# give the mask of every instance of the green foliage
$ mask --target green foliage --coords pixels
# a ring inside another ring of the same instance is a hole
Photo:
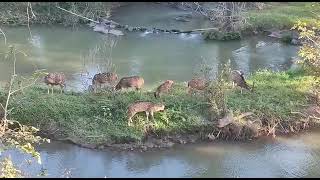
[[[0,178],[19,178],[23,177],[21,171],[16,169],[13,164],[10,158],[4,158],[4,159],[0,164],[1,169],[0,172]]]
[[[227,112],[226,101],[226,92],[228,88],[228,82],[230,82],[230,80],[229,76],[231,72],[230,65],[230,61],[228,61],[228,63],[224,65],[221,72],[218,74],[216,79],[210,82],[208,86],[205,91],[206,99],[209,105],[210,119],[213,120],[219,119],[223,117]]]
[[[208,31],[202,33],[202,34],[205,40],[221,40],[225,41],[230,40],[237,40],[241,39],[240,33],[238,32],[223,32],[215,30],[210,30]]]
[[[1,115],[0,120],[0,151],[6,150],[11,148],[15,148],[25,153],[30,154],[37,159],[38,163],[41,163],[41,158],[39,153],[35,149],[32,144],[39,143],[43,141],[50,141],[35,135],[39,130],[31,126],[26,126],[12,119],[8,119],[8,116],[13,108],[9,109],[10,105],[9,104],[14,97],[14,95],[26,88],[32,85],[37,81],[38,76],[43,75],[43,71],[37,71],[28,79],[24,79],[25,82],[23,84],[19,78],[16,72],[16,61],[17,63],[16,54],[18,52],[25,54],[21,51],[17,50],[14,46],[10,45],[8,53],[3,53],[6,60],[11,60],[13,64],[13,69],[8,87],[4,88],[5,93],[1,93],[2,97],[0,100]],[[21,177],[21,172],[14,167],[10,159],[6,158],[1,161],[1,177]],[[33,82],[28,82],[29,80],[33,80]],[[18,81],[18,83],[15,82]]]
[[[230,91],[227,96],[227,104],[228,108],[234,111],[247,112],[253,112],[260,117],[267,118],[265,119],[276,117],[280,119],[284,122],[289,121],[293,122],[298,119],[293,118],[291,111],[300,111],[303,106],[309,103],[306,98],[308,94],[308,92],[311,88],[314,81],[315,76],[309,76],[305,75],[300,72],[280,72],[276,73],[269,71],[260,71],[252,75],[248,82],[250,85],[254,80],[255,84],[255,92],[251,93],[246,91],[241,95],[238,91]]]
[[[303,45],[299,51],[299,55],[302,59],[301,63],[305,64],[311,71],[319,75],[320,75],[320,38],[319,34],[320,30],[320,19],[318,18],[317,22],[311,24],[307,22],[303,21],[298,21],[292,29],[297,29],[299,32],[300,37],[298,38],[302,39],[302,43]]]

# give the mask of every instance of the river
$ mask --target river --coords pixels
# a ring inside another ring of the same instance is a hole
[[[207,42],[198,34],[168,34],[164,33],[154,34],[146,32],[124,32],[125,36],[113,38],[115,46],[111,51],[108,47],[110,40],[105,35],[93,31],[87,27],[67,28],[60,26],[39,26],[33,25],[31,29],[31,36],[26,26],[16,27],[1,27],[7,33],[8,44],[13,44],[21,51],[25,52],[28,56],[23,56],[20,52],[17,56],[17,72],[26,75],[36,69],[45,69],[49,71],[60,71],[65,73],[67,77],[67,89],[80,90],[86,89],[95,73],[104,68],[110,55],[119,77],[134,75],[141,75],[145,80],[146,89],[153,88],[163,80],[170,79],[177,81],[189,81],[199,69],[198,66],[203,59],[211,68],[212,76],[217,72],[221,64],[226,63],[229,59],[233,68],[241,69],[247,76],[258,69],[269,68],[276,70],[281,70],[292,65],[292,58],[296,56],[298,47],[284,44],[267,37],[251,37],[238,41],[231,41],[227,42],[215,41]],[[128,24],[132,26],[138,26],[187,30],[208,27],[207,22],[200,17],[196,16],[188,22],[179,22],[173,19],[179,15],[187,14],[186,12],[153,4],[140,3],[129,6],[124,6],[115,12],[113,20],[122,24]],[[8,80],[11,69],[10,61],[0,61],[0,81]],[[100,56],[91,56],[97,46],[104,50]],[[1,42],[0,52],[8,51]]]
[[[216,142],[208,144],[180,145],[176,146],[171,149],[166,149],[147,152],[128,152],[102,151],[83,148],[70,144],[59,142],[41,145],[37,148],[41,154],[43,165],[34,164],[21,166],[27,171],[34,175],[42,169],[46,169],[47,177],[62,177],[66,171],[70,171],[69,177],[320,177],[320,143],[318,140],[320,137],[320,132],[306,132],[292,137],[262,138],[252,142]],[[13,161],[19,162],[26,157],[20,153],[12,153]]]
[[[320,133],[312,131],[293,137],[278,137],[274,139],[265,138],[253,142],[243,143],[227,143],[217,142],[209,144],[204,144],[177,146],[171,149],[149,152],[120,152],[91,150],[60,142],[54,142],[37,147],[42,156],[43,165],[25,165],[21,167],[30,171],[33,177],[41,168],[46,169],[49,177],[60,177],[66,170],[70,170],[72,177],[316,177],[320,175],[320,168],[319,164],[320,156]],[[154,87],[161,81],[168,79],[179,81],[186,81],[192,78],[200,61],[204,59],[212,68],[213,75],[219,70],[219,64],[225,63],[230,60],[232,67],[243,70],[246,76],[260,69],[269,68],[275,70],[282,70],[290,67],[293,63],[292,59],[297,55],[298,47],[280,43],[271,38],[257,36],[235,41],[224,42],[218,41],[204,41],[199,34],[154,34],[146,32],[125,32],[125,36],[116,39],[116,43],[110,55],[120,77],[132,75],[140,75],[144,77],[147,90]],[[67,28],[60,26],[46,26],[32,25],[31,30],[31,37],[27,27],[2,27],[7,36],[8,43],[13,44],[20,50],[25,52],[28,56],[18,54],[17,71],[23,75],[27,75],[35,69],[45,69],[49,71],[60,71],[65,73],[67,77],[67,89],[80,90],[86,89],[92,76],[106,63],[107,56],[93,61],[88,58],[84,60],[97,46],[102,46],[106,41],[106,35],[94,32],[87,27]],[[174,17],[187,12],[146,3],[122,7],[115,12],[113,20],[124,24],[173,29],[174,28],[183,30],[208,27],[207,22],[196,15],[189,23],[175,22]],[[9,79],[10,61],[0,61],[0,82]],[[15,162],[21,162],[24,157],[18,153],[13,153],[12,157]],[[5,46],[1,43],[0,52],[6,51]],[[89,73],[84,76],[79,74],[85,71]]]

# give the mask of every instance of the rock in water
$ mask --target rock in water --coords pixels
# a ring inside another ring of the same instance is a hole
[[[128,31],[132,32],[134,29],[133,27],[128,27]]]
[[[122,31],[114,29],[113,29],[109,31],[109,33],[117,36],[121,36],[124,35]]]
[[[106,34],[112,34],[118,36],[124,35],[122,31],[114,29],[109,29],[105,26],[98,24],[95,25],[93,30],[96,32],[100,32]]]
[[[281,38],[281,33],[279,32],[273,32],[267,36],[270,36],[268,37]]]
[[[88,24],[90,27],[94,27],[96,24],[97,23],[91,22]]]

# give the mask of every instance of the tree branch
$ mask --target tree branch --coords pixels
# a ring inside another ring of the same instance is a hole
[[[57,8],[72,14],[80,17],[93,22],[98,23],[99,23],[99,22],[88,18],[81,15],[79,15],[73,12],[67,10],[58,6],[56,6]]]
[[[5,44],[5,46],[7,41],[6,36],[2,29],[0,27],[0,33],[4,36],[4,40]]]

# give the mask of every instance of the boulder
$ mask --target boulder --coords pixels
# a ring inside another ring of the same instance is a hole
[[[132,27],[128,27],[127,30],[131,32],[135,29]]]
[[[279,40],[282,36],[280,32],[274,31],[272,32],[270,32],[272,33],[267,36],[270,37],[279,38]]]
[[[100,24],[97,24],[96,27],[95,25],[93,30],[96,32],[98,32],[106,34],[112,34],[118,36],[124,35],[122,31],[114,29],[110,29],[109,27],[104,26]]]

